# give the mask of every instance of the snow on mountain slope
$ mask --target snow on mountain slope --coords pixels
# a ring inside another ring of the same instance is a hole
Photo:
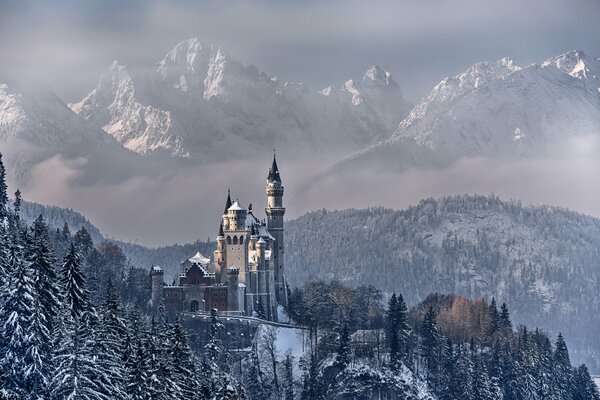
[[[114,63],[101,79],[97,87],[78,103],[69,105],[73,110],[112,135],[127,148],[142,154],[165,152],[172,155],[202,160],[212,160],[236,157],[247,157],[252,150],[275,146],[284,153],[320,150],[342,151],[356,149],[387,137],[409,109],[398,85],[387,72],[375,66],[367,71],[362,80],[350,80],[338,88],[331,87],[319,92],[309,90],[304,84],[285,82],[261,72],[253,65],[245,66],[227,55],[222,49],[211,45],[203,45],[196,37],[180,43],[152,68],[137,74],[132,74],[124,67]]]
[[[464,157],[483,156],[504,157],[527,156],[543,156],[573,137],[600,134],[600,101],[599,82],[600,60],[588,57],[582,51],[572,51],[546,61],[541,65],[518,68],[510,59],[502,59],[495,63],[483,63],[474,65],[463,73],[443,80],[421,101],[399,125],[392,137],[352,155],[338,163],[338,167],[355,163],[374,162],[399,167],[443,165]]]
[[[56,156],[73,166],[77,165],[77,178],[90,183],[96,179],[109,180],[128,173],[134,165],[139,170],[147,170],[152,160],[145,161],[138,155],[125,149],[111,136],[104,131],[75,113],[48,87],[43,83],[32,81],[27,83],[21,82],[0,83],[0,136],[1,150],[9,167],[10,177],[23,188],[31,177],[30,173],[35,166]]]
[[[12,85],[0,84],[0,140],[5,141],[21,140],[31,144],[53,149],[62,148],[67,151],[89,147],[93,148],[109,145],[115,141],[103,132],[88,124],[80,117],[71,111],[51,90],[42,84]]]

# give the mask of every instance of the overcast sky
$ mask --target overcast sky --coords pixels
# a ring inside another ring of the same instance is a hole
[[[115,59],[131,68],[147,66],[158,60],[179,41],[196,35],[204,42],[218,44],[234,58],[287,80],[300,81],[317,88],[359,76],[371,65],[376,64],[391,72],[400,83],[408,99],[415,102],[443,77],[460,72],[475,62],[510,57],[519,65],[528,65],[577,47],[595,56],[600,55],[600,2],[596,0],[506,0],[337,1],[241,1],[237,0],[193,1],[112,0],[94,1],[69,0],[55,1],[3,0],[0,4],[0,76],[31,74],[50,83],[66,101],[77,100],[93,87],[104,69]]]

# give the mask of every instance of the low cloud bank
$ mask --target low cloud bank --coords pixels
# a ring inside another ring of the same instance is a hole
[[[251,202],[258,218],[264,218],[265,194],[265,181],[270,160],[225,162],[199,166],[179,167],[160,174],[130,177],[117,183],[96,182],[92,185],[81,184],[81,175],[87,164],[83,158],[72,162],[55,155],[32,168],[27,184],[22,190],[26,199],[43,203],[73,208],[88,217],[107,236],[153,246],[213,238],[217,233],[227,188],[246,205]],[[462,159],[445,169],[416,169],[400,172],[363,167],[349,169],[334,176],[320,175],[330,164],[329,160],[291,161],[279,160],[282,176],[286,190],[284,199],[289,219],[309,211],[323,208],[330,209],[358,208],[378,206],[400,209],[416,203],[423,198],[465,193],[496,194],[503,198],[519,198],[525,203],[557,205],[592,215],[600,215],[600,186],[597,182],[600,171],[600,160],[588,157],[556,157],[544,159],[524,160],[495,160],[480,158]]]

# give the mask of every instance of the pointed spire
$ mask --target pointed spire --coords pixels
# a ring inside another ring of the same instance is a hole
[[[224,211],[224,213],[225,215],[230,207],[231,207],[232,203],[230,193],[230,188],[228,188],[227,195],[226,203]]]
[[[281,177],[280,179],[279,171],[276,160],[275,150],[274,150],[272,166],[269,170],[269,174],[267,179],[269,183],[277,181],[277,182],[281,182]]]

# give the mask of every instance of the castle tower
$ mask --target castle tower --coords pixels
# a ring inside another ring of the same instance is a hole
[[[214,258],[215,275],[217,278],[218,283],[223,282],[223,278],[222,271],[226,270],[226,245],[224,234],[223,225],[223,221],[222,221],[219,228],[219,232],[216,240],[217,244],[217,248],[214,252]]]
[[[249,232],[246,226],[247,211],[237,199],[227,210],[223,218],[224,254],[224,263],[221,269],[221,282],[227,281],[227,268],[234,266],[239,267],[239,283],[246,284],[246,278],[248,267],[247,253]]]
[[[227,283],[228,287],[227,296],[227,306],[228,311],[233,312],[240,310],[240,305],[239,298],[240,300],[239,289],[239,268],[234,266],[227,269]]]
[[[152,308],[157,309],[161,302],[163,298],[164,274],[164,272],[160,266],[153,266],[150,273],[151,275],[151,296]]]
[[[267,229],[275,239],[272,250],[271,259],[273,263],[275,294],[275,298],[278,304],[287,306],[287,295],[285,285],[283,260],[284,262],[284,229],[283,220],[285,212],[282,201],[284,190],[276,160],[275,153],[274,155],[272,165],[269,171],[266,188],[267,198],[267,206],[265,210],[267,217]]]

